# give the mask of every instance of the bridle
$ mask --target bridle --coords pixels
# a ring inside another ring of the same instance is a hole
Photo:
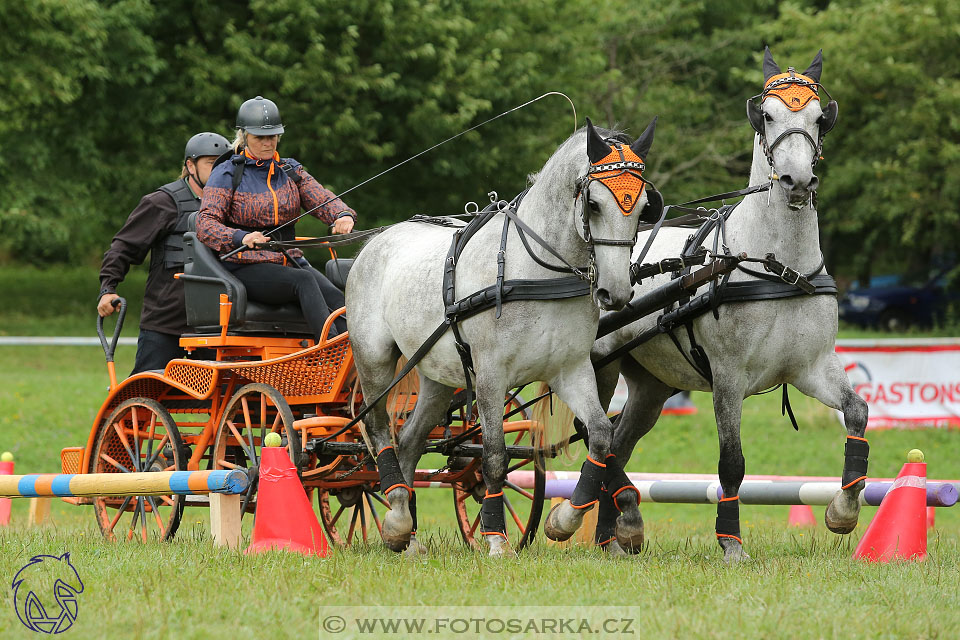
[[[825,136],[836,124],[838,113],[838,105],[827,90],[818,82],[806,76],[797,73],[793,67],[789,67],[787,72],[770,78],[762,93],[747,99],[747,112],[750,123],[760,137],[761,145],[771,171],[771,178],[775,179],[778,174],[774,164],[773,153],[777,146],[790,135],[797,134],[802,135],[810,144],[813,149],[811,167],[815,167],[821,158],[822,147]],[[800,111],[812,100],[820,100],[819,95],[821,89],[830,99],[818,121],[819,126],[818,137],[816,141],[806,129],[795,127],[784,130],[770,144],[765,131],[765,115],[762,102],[771,97],[779,99],[792,111]]]
[[[645,167],[643,160],[620,140],[607,138],[603,141],[611,147],[611,153],[595,163],[590,163],[585,175],[579,177],[575,182],[574,204],[580,198],[580,214],[582,229],[582,236],[588,247],[590,254],[590,264],[588,269],[595,283],[596,275],[595,247],[599,245],[606,246],[622,246],[630,248],[631,253],[636,244],[639,227],[632,238],[623,240],[597,237],[593,235],[591,226],[590,191],[591,184],[597,181],[613,194],[623,215],[630,216],[645,190],[647,194],[647,203],[639,214],[640,222],[655,222],[660,218],[663,208],[663,198],[651,183],[641,175]],[[652,185],[650,189],[645,188],[648,184]]]

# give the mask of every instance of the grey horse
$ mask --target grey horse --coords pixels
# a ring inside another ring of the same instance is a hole
[[[720,305],[717,318],[709,312],[692,321],[692,333],[710,362],[712,382],[691,364],[689,333],[682,329],[674,332],[683,354],[667,335],[659,335],[598,372],[598,389],[606,407],[621,371],[627,381],[629,396],[615,430],[612,451],[620,465],[627,463],[638,440],[654,426],[665,400],[678,390],[712,391],[720,448],[718,472],[725,499],[718,504],[717,537],[727,563],[745,558],[739,528],[738,491],[745,472],[740,433],[742,402],[747,397],[779,384],[790,384],[806,395],[843,412],[847,434],[843,486],[825,511],[826,524],[834,533],[850,533],[857,524],[869,449],[864,437],[868,405],[855,393],[834,350],[838,319],[836,296],[801,294],[795,297]],[[817,213],[813,202],[819,179],[813,173],[824,134],[836,123],[836,103],[822,104],[813,89],[820,89],[822,58],[819,52],[799,82],[793,68],[783,73],[767,49],[764,56],[765,89],[758,104],[748,100],[748,116],[756,131],[750,185],[771,184],[770,191],[747,196],[730,214],[722,241],[732,253],[763,257],[772,251],[779,261],[805,275],[822,266]],[[616,524],[606,536],[610,552],[637,551],[643,539],[643,521],[635,500],[601,501],[599,521]],[[610,353],[656,323],[656,313],[596,341],[595,356]],[[690,229],[664,229],[659,233],[646,260],[651,262],[679,255]],[[667,274],[643,281],[634,288],[638,296],[670,280]],[[563,536],[580,525],[575,517],[559,523]],[[734,271],[730,282],[758,279],[742,271]]]
[[[615,132],[597,129],[588,121],[586,127],[577,131],[552,154],[519,204],[515,215],[557,253],[552,254],[525,234],[531,252],[511,225],[504,250],[504,278],[543,281],[559,275],[541,264],[559,265],[558,256],[579,270],[592,285],[585,289],[592,294],[558,300],[520,300],[504,303],[499,319],[493,308],[456,323],[464,342],[470,346],[483,447],[482,472],[487,492],[482,509],[481,530],[493,556],[512,551],[504,533],[502,491],[508,462],[503,433],[503,398],[510,388],[533,381],[546,381],[589,429],[592,451],[602,458],[610,444],[613,429],[600,403],[590,358],[601,309],[620,309],[632,296],[628,267],[640,217],[648,202],[649,188],[633,194],[633,215],[625,214],[613,191],[602,188],[585,189],[589,170],[616,151],[645,158],[654,138],[655,120],[632,145]],[[354,263],[346,289],[350,336],[359,379],[366,399],[374,399],[391,383],[400,354],[410,359],[445,319],[443,281],[449,246],[458,229],[416,222],[393,225],[364,246]],[[424,549],[411,534],[415,517],[410,508],[413,475],[431,427],[444,423],[454,391],[468,384],[452,331],[447,330],[417,364],[419,388],[414,414],[400,429],[394,450],[384,401],[375,404],[366,419],[366,430],[377,457],[382,489],[391,504],[380,531],[386,546],[396,551],[420,552]],[[455,284],[458,300],[496,283],[505,213],[501,212],[477,231],[456,260]]]

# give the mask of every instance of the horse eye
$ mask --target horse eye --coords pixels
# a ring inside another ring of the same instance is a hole
[[[764,115],[763,113],[766,122],[773,122],[773,118],[772,117],[769,113],[764,112]]]
[[[593,200],[589,200],[588,203],[590,209],[594,212],[599,212],[599,207],[598,203]]]

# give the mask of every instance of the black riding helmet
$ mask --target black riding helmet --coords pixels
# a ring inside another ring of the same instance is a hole
[[[196,161],[199,157],[210,156],[218,157],[230,149],[230,145],[226,138],[216,133],[208,132],[202,132],[191,137],[186,144],[184,152],[184,163],[188,159]]]
[[[284,128],[282,124],[278,107],[274,102],[261,96],[257,96],[244,102],[240,107],[237,114],[236,127],[254,135],[264,136],[273,135],[279,135],[284,133]]]

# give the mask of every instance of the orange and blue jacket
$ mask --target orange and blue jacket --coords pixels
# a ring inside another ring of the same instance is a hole
[[[244,167],[241,180],[234,194],[233,183],[234,161],[226,161],[215,167],[207,181],[196,223],[198,239],[219,253],[226,253],[241,246],[243,237],[252,231],[268,231],[298,216],[302,209],[310,210],[327,201],[310,214],[328,224],[332,224],[337,218],[348,215],[356,219],[356,213],[332,193],[317,182],[295,159],[275,157],[270,160],[258,160],[243,151]],[[243,263],[273,262],[285,265],[286,259],[281,252],[248,249],[228,258],[230,262]],[[298,184],[281,168],[281,164],[288,164],[301,178]],[[303,255],[299,249],[291,249],[286,252],[294,259]]]

